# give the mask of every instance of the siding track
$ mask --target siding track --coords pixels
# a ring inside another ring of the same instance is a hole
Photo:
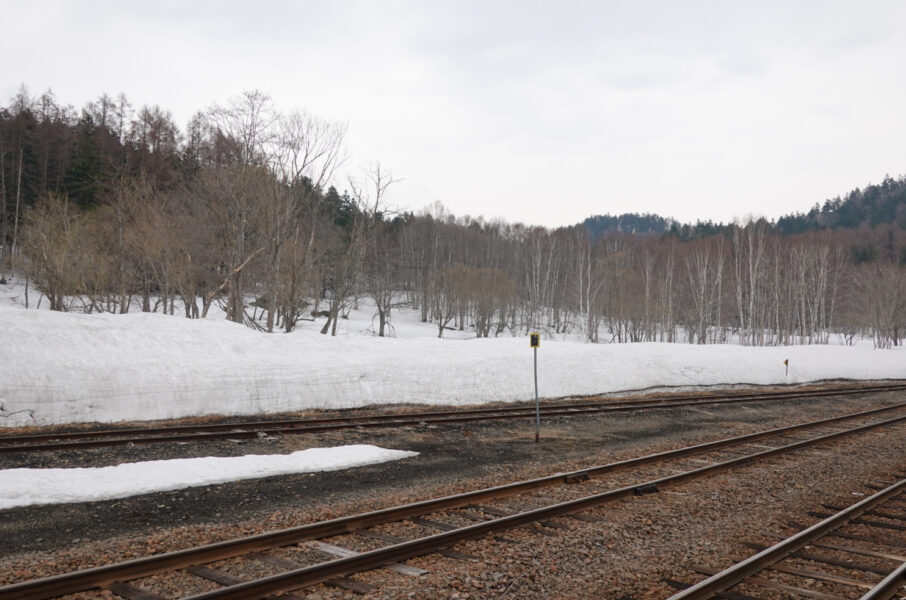
[[[384,428],[424,425],[440,425],[483,421],[535,418],[534,406],[520,406],[429,411],[406,413],[361,415],[342,417],[274,420],[264,421],[67,432],[54,431],[25,435],[0,436],[0,454],[23,452],[69,451],[133,444],[193,442],[229,439],[245,439],[265,436],[311,434],[345,429]],[[743,403],[781,401],[906,390],[906,383],[828,386],[813,389],[721,394],[678,395],[658,398],[603,400],[572,402],[550,402],[541,405],[541,416],[546,418],[710,405],[714,406]]]

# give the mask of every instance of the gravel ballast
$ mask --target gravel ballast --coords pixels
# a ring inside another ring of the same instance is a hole
[[[491,422],[468,425],[339,432],[322,435],[184,445],[147,445],[69,453],[0,457],[0,466],[99,466],[127,461],[196,456],[288,452],[305,447],[360,443],[420,452],[419,457],[340,472],[276,477],[94,503],[24,507],[0,512],[0,582],[9,583],[195,545],[588,466],[750,432],[849,413],[900,402],[897,393],[664,410],[554,420],[543,423],[541,444],[534,444],[531,422]],[[529,527],[506,532],[509,543],[489,539],[459,544],[455,550],[481,558],[461,560],[432,555],[408,561],[430,572],[416,579],[380,570],[354,576],[377,586],[379,598],[663,598],[673,593],[662,578],[696,580],[683,566],[695,563],[721,568],[746,555],[741,542],[770,543],[769,533],[789,534],[788,521],[814,522],[806,513],[824,502],[852,503],[855,494],[872,492],[866,486],[906,470],[904,426],[894,426],[737,470],[655,494],[611,504],[586,513],[598,520],[558,519],[564,528],[540,534]],[[309,590],[310,597],[349,598],[351,592],[320,586]],[[386,533],[405,536],[405,524],[387,526]]]

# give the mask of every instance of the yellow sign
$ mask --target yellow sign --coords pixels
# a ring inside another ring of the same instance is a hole
[[[540,333],[530,333],[530,347],[535,348],[540,348]]]

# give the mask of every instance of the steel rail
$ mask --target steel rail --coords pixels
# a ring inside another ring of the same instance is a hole
[[[706,600],[742,582],[749,577],[775,564],[797,551],[877,506],[906,490],[906,478],[879,492],[762,551],[694,585],[671,596],[668,600]],[[877,598],[888,598],[891,596],[877,596]],[[900,580],[900,587],[904,583]]]
[[[234,433],[240,428],[275,428],[314,427],[325,425],[357,426],[361,423],[374,426],[376,420],[389,421],[392,425],[403,419],[408,424],[426,419],[441,419],[452,418],[453,422],[465,414],[470,416],[484,414],[496,415],[504,414],[504,418],[509,418],[510,414],[531,416],[534,409],[529,406],[500,406],[446,411],[439,410],[410,413],[368,415],[306,419],[293,419],[145,428],[134,428],[73,432],[56,432],[10,436],[0,436],[0,443],[30,442],[93,437],[112,437],[126,435],[148,435],[177,432],[226,431]],[[689,403],[720,403],[736,401],[766,400],[904,390],[906,384],[886,384],[888,385],[857,386],[853,385],[809,390],[785,390],[773,392],[747,392],[736,394],[714,394],[673,396],[649,399],[584,402],[570,402],[546,405],[543,409],[573,411],[587,409],[623,410],[640,406],[679,406],[676,402]]]
[[[901,591],[906,584],[906,563],[903,563],[876,586],[864,594],[859,600],[888,600]]]
[[[38,434],[0,437],[0,453],[55,451],[87,449],[130,444],[245,439],[268,435],[318,433],[350,428],[371,428],[427,424],[458,423],[519,418],[534,416],[534,407],[500,407],[494,408],[471,409],[464,411],[436,411],[390,415],[372,415],[301,420],[266,421],[159,428],[134,428],[130,429]],[[828,389],[714,396],[685,396],[674,398],[613,402],[575,403],[542,406],[544,417],[564,416],[712,405],[741,403],[753,401],[768,401],[902,390],[906,385],[886,385],[861,387],[849,386]],[[34,443],[51,440],[77,440],[48,443]]]
[[[338,559],[260,579],[230,586],[187,597],[182,600],[254,600],[273,593],[290,591],[320,583],[337,576],[348,575],[416,557],[449,547],[462,541],[484,537],[491,533],[578,512],[610,502],[696,479],[840,437],[866,431],[874,428],[906,421],[906,415],[880,423],[872,424],[830,434],[689,471],[529,511],[495,519],[489,521],[363,553],[347,558]]]
[[[243,427],[256,428],[302,427],[335,424],[346,426],[354,426],[361,422],[371,422],[376,420],[423,419],[451,417],[455,418],[464,415],[515,413],[529,415],[534,409],[529,406],[498,406],[461,410],[439,410],[410,413],[366,415],[304,419],[291,419],[161,427],[130,428],[107,430],[68,432],[55,432],[7,436],[0,436],[0,443],[30,442],[98,437],[112,437],[126,435],[152,435],[158,433],[217,431],[234,431]],[[546,410],[574,410],[588,408],[624,408],[647,405],[658,405],[676,402],[723,402],[729,400],[767,400],[794,397],[819,396],[901,390],[906,389],[906,384],[885,384],[887,385],[856,386],[852,385],[811,390],[785,390],[773,392],[746,392],[735,394],[682,395],[648,399],[583,402],[568,402],[544,405]]]
[[[180,431],[194,432],[203,430],[210,431],[227,431],[243,427],[276,427],[317,424],[349,424],[383,418],[405,417],[410,418],[454,417],[466,413],[471,414],[513,412],[532,412],[534,407],[518,405],[451,410],[434,410],[411,413],[365,415],[353,415],[337,417],[302,419],[297,418],[276,420],[175,426],[167,427],[146,427],[91,431],[67,432],[55,432],[7,436],[0,436],[0,442],[39,441],[58,439],[76,439],[82,437],[94,437]],[[671,395],[658,398],[638,399],[615,399],[608,401],[548,403],[545,407],[568,409],[604,406],[631,406],[681,401],[709,401],[733,399],[771,399],[775,397],[782,399],[791,395],[795,396],[861,393],[881,391],[893,391],[906,389],[906,384],[885,384],[881,385],[848,385],[805,390],[781,390],[770,392],[760,392],[750,391],[735,393],[684,395]]]
[[[500,498],[556,485],[567,484],[621,470],[753,442],[768,438],[906,408],[906,402],[897,405],[753,433],[573,471],[379,510],[205,545],[0,587],[0,600],[44,600],[66,594],[93,589],[118,581],[125,581],[187,566],[208,563],[253,552],[346,533],[365,528],[478,502]],[[813,439],[821,441],[906,420],[905,415],[893,419],[831,434]],[[742,457],[724,464],[742,464],[750,457]],[[769,450],[752,456],[764,456],[778,451]],[[666,480],[679,480],[678,474]],[[800,446],[812,440],[796,443]]]

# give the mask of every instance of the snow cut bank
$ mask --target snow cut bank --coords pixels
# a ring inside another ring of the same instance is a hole
[[[194,320],[151,313],[86,315],[0,307],[0,426],[163,419],[212,414],[243,415],[313,409],[338,409],[390,403],[457,405],[486,402],[530,400],[533,396],[532,354],[527,338],[436,339],[436,328],[402,321],[399,327],[408,337],[380,338],[367,335],[367,323],[354,332],[355,321],[344,322],[346,336],[321,336],[314,327],[289,334],[266,334],[223,320]],[[540,395],[547,397],[604,393],[660,386],[699,386],[740,383],[759,384],[799,383],[827,379],[906,379],[906,356],[902,349],[874,350],[869,343],[852,347],[832,346],[754,347],[649,343],[623,344],[594,344],[564,340],[544,340],[539,351]],[[785,374],[783,360],[790,359],[789,375]]]
[[[23,468],[0,470],[0,509],[36,504],[68,503],[115,499],[146,493],[165,491],[279,475],[337,470],[417,456],[416,452],[386,449],[369,445],[350,445],[340,447],[307,449],[286,455],[249,455],[238,457],[211,457],[138,462],[98,468],[69,468],[37,469]]]

